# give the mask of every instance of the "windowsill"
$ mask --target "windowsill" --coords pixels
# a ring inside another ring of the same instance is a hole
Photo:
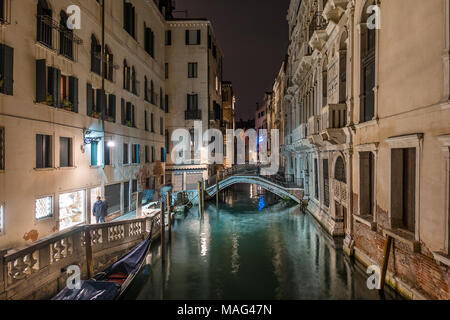
[[[414,252],[412,253],[416,253],[420,252],[420,243],[415,239],[415,235],[411,232],[400,229],[396,228],[398,229],[384,229],[382,233],[386,236],[387,235],[409,246],[409,248]]]
[[[374,120],[364,122],[360,122],[356,124],[355,123],[355,128],[358,129],[360,129],[372,126],[378,125],[378,119],[372,119]]]
[[[57,169],[55,168],[34,168],[34,171],[40,172],[53,171]]]
[[[35,217],[35,224],[38,224],[47,222],[51,220],[54,220],[54,216],[50,216],[48,217],[43,218],[39,219],[36,219]]]
[[[354,214],[353,216],[355,220],[369,227],[372,231],[376,231],[377,227],[377,226],[376,222],[373,222],[373,216],[369,215],[358,215]]]
[[[439,252],[433,252],[434,259],[435,259],[440,265],[450,267],[450,255],[446,255],[445,253]]]
[[[74,166],[69,166],[71,167],[59,167],[56,169],[65,171],[68,170],[74,170],[78,168]]]
[[[91,165],[90,168],[93,169],[98,169],[102,168],[102,165],[98,165],[94,166]]]

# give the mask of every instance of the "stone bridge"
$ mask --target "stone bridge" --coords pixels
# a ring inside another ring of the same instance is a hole
[[[234,167],[224,171],[219,174],[219,181],[217,186],[217,175],[208,180],[205,190],[209,197],[215,197],[218,188],[219,193],[220,192],[236,184],[252,184],[257,185],[266,190],[282,198],[289,198],[302,205],[303,201],[304,188],[301,185],[285,179],[280,175],[264,176],[260,174],[259,166],[248,166]]]

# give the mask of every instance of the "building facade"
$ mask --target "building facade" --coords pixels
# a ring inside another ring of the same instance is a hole
[[[224,144],[226,145],[227,141],[226,130],[236,130],[236,122],[235,118],[236,112],[235,107],[236,99],[235,97],[232,83],[229,81],[222,81],[222,99],[223,121],[222,125],[224,136]],[[224,149],[224,168],[230,168],[234,162],[233,155],[226,154],[226,147]]]
[[[449,299],[449,237],[450,231],[449,141],[450,125],[449,92],[450,4],[449,0],[418,1],[332,0],[306,1],[292,0],[288,15],[290,38],[286,99],[286,135],[283,150],[287,165],[285,172],[303,180],[308,209],[331,235],[345,237],[344,248],[347,253],[354,255],[365,264],[381,266],[383,262],[383,248],[387,237],[394,238],[388,270],[388,282],[407,297],[418,298]]]
[[[182,128],[190,130],[192,142],[195,140],[193,136],[199,134],[195,128],[195,122],[201,123],[202,130],[215,129],[222,130],[223,119],[222,100],[222,75],[223,55],[217,43],[211,23],[205,19],[182,20],[172,19],[167,22],[166,41],[166,86],[169,99],[169,110],[167,120],[167,134],[169,151],[173,149],[174,144],[171,140],[172,133],[176,130]],[[169,156],[166,174],[172,183],[175,191],[197,189],[197,182],[208,178],[209,174],[215,174],[217,167],[207,161],[209,157],[196,154],[192,143],[191,148],[191,162],[180,164],[176,164]]]

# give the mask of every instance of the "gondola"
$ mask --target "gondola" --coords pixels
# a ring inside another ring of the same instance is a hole
[[[91,280],[81,281],[80,289],[72,289],[66,288],[56,295],[52,300],[119,300],[130,286],[134,279],[144,266],[146,258],[150,252],[153,230],[153,222],[152,220],[151,230],[148,237],[129,253],[103,271],[94,276]]]

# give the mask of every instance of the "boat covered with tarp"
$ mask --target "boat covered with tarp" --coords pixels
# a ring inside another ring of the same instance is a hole
[[[81,281],[79,288],[71,289],[67,287],[55,296],[52,300],[116,300],[123,296],[123,295],[144,265],[151,246],[153,229],[153,221],[149,236],[129,253],[103,271],[94,276],[93,279]]]

